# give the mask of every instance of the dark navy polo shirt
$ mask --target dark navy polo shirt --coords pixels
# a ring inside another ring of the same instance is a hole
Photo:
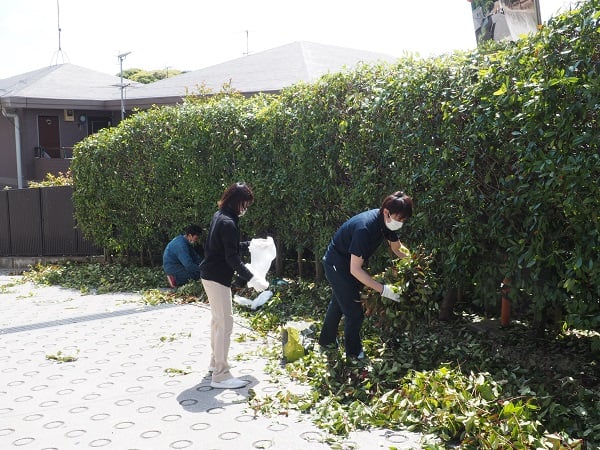
[[[361,257],[366,261],[373,255],[384,239],[391,242],[395,242],[399,240],[397,234],[386,227],[384,221],[383,216],[378,208],[363,212],[354,216],[345,222],[335,233],[327,249],[324,259],[327,263],[335,266],[338,271],[342,270],[349,273],[350,269],[350,260],[352,254]]]

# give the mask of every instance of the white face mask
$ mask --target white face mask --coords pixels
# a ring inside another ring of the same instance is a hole
[[[403,222],[397,221],[392,218],[390,217],[392,216],[388,216],[390,220],[390,221],[385,223],[386,227],[390,230],[392,231],[396,231],[403,227]]]

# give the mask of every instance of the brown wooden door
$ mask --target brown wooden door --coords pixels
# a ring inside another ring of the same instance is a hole
[[[58,116],[38,116],[38,126],[39,146],[43,149],[50,158],[61,158],[60,149],[59,121]],[[46,156],[42,152],[42,157]]]

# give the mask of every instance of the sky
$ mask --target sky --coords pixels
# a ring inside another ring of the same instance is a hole
[[[382,53],[399,57],[409,53],[416,53],[424,57],[460,50],[470,50],[476,47],[470,3],[465,0],[214,0],[0,0],[0,79],[43,68],[54,64],[69,63],[116,76],[121,68],[118,55],[130,52],[122,61],[123,70],[134,68],[149,70],[177,69],[183,71],[195,70],[297,41],[306,41]],[[568,4],[569,0],[539,0],[542,22]]]

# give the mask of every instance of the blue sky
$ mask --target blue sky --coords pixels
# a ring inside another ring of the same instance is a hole
[[[103,0],[99,2],[88,0],[0,0],[0,79],[59,63],[67,62],[109,74],[119,73],[119,53],[131,52],[123,62],[123,68],[195,70],[242,56],[247,52],[255,53],[296,41],[307,41],[385,53],[396,57],[410,52],[426,56],[460,50],[468,50],[476,47],[470,4],[467,0],[306,0],[288,3],[284,0],[221,0],[217,1],[191,0]],[[570,0],[539,0],[543,21]],[[59,14],[60,10],[60,53],[59,48]]]

